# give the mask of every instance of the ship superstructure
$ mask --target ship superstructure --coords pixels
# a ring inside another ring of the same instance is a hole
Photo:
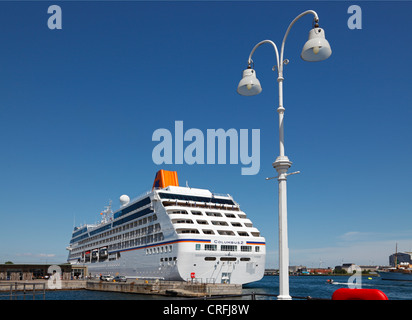
[[[132,201],[126,195],[120,196],[121,208],[112,214],[110,205],[103,211],[101,224],[87,225],[74,229],[70,243],[68,261],[73,264],[87,265],[90,276],[109,275],[123,275],[129,278],[145,278],[171,280],[187,280],[194,279],[206,283],[231,283],[242,284],[257,281],[263,277],[265,265],[265,240],[258,230],[230,195],[218,195],[206,190],[179,186],[176,172],[160,170],[156,175],[152,190]]]

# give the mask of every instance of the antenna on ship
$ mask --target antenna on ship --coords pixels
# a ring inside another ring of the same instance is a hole
[[[110,200],[108,206],[105,206],[105,208],[101,213],[102,216],[101,223],[105,223],[109,221],[109,218],[111,218],[112,212],[111,208],[112,202],[112,200]]]

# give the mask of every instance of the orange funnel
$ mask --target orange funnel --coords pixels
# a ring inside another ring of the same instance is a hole
[[[177,172],[173,171],[159,170],[156,174],[152,189],[157,188],[165,188],[168,186],[179,186]]]

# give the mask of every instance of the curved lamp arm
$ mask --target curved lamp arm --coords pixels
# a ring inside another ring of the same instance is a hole
[[[269,40],[264,40],[255,45],[255,46],[252,50],[249,56],[248,61],[248,66],[250,66],[253,61],[252,58],[252,56],[257,48],[263,44],[268,43],[272,45],[275,51],[276,55],[276,64],[279,69],[279,55],[278,50],[276,45],[273,41]]]
[[[279,69],[280,76],[282,76],[283,72],[283,60],[284,48],[286,40],[290,31],[292,27],[296,22],[298,20],[302,17],[308,14],[313,14],[315,23],[317,23],[319,20],[318,16],[316,12],[312,10],[308,10],[298,15],[290,24],[285,34],[283,39],[281,48],[280,59],[281,65],[278,65]]]
[[[255,45],[250,54],[248,60],[248,68],[251,68],[252,61],[252,56],[257,48],[263,44],[268,43],[272,45],[274,49],[276,54],[276,58],[278,73],[279,95],[279,106],[277,110],[279,114],[279,126],[280,148],[280,157],[285,157],[284,144],[283,119],[283,114],[285,110],[283,106],[283,66],[285,62],[283,58],[284,52],[285,43],[290,31],[292,27],[299,19],[308,14],[312,14],[314,16],[315,26],[316,26],[319,20],[318,16],[316,12],[312,10],[308,10],[303,12],[294,18],[288,27],[284,36],[281,47],[280,56],[276,45],[273,41],[269,40],[264,40]]]
[[[318,16],[316,12],[312,10],[308,10],[300,14],[292,21],[287,29],[283,39],[281,49],[280,56],[279,58],[279,53],[276,45],[273,41],[269,40],[264,40],[255,45],[250,54],[248,60],[248,66],[249,66],[253,63],[252,57],[257,48],[261,46],[263,44],[268,43],[272,45],[275,51],[276,55],[276,65],[278,69],[279,75],[279,77],[282,77],[283,73],[283,66],[284,62],[283,58],[284,52],[284,48],[286,40],[292,27],[296,22],[298,20],[302,17],[308,14],[313,14],[314,16],[314,21],[317,23],[319,20]]]

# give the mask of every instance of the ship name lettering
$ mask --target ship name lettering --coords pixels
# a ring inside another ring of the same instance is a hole
[[[236,241],[230,240],[223,241],[225,240],[214,240],[214,243],[217,244],[229,244],[233,245],[240,244],[240,245],[244,244],[244,241],[240,240]]]

